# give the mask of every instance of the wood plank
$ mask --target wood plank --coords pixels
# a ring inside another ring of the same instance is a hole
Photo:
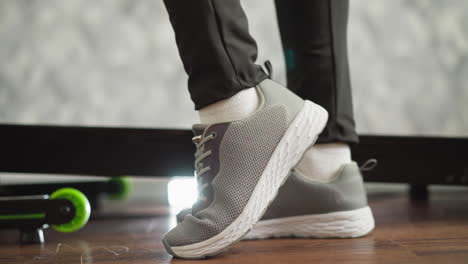
[[[131,263],[141,264],[156,263],[337,263],[467,263],[468,257],[468,192],[465,190],[432,192],[430,201],[410,201],[405,191],[370,194],[369,200],[376,218],[377,228],[368,236],[356,239],[276,239],[260,241],[239,242],[220,256],[203,261],[188,261],[173,259],[166,253],[160,241],[163,235],[174,223],[174,216],[168,216],[163,208],[139,205],[139,209],[129,208],[117,214],[104,214],[94,218],[86,228],[74,234],[60,234],[50,230],[46,231],[46,245],[16,245],[17,232],[11,231],[0,231],[0,263],[82,263]],[[147,215],[142,214],[142,208],[146,208]]]

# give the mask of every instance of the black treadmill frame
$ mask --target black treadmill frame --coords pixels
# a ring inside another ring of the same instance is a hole
[[[192,133],[188,130],[132,128],[29,125],[16,125],[2,124],[0,128],[0,172],[84,175],[107,176],[120,176],[124,175],[157,177],[186,176],[193,175],[193,159],[194,147],[191,141]],[[378,159],[378,165],[374,170],[365,173],[364,177],[367,182],[406,183],[417,185],[441,184],[446,185],[468,185],[468,138],[454,138],[411,136],[384,136],[360,135],[360,144],[352,147],[353,159],[360,164],[371,158]]]

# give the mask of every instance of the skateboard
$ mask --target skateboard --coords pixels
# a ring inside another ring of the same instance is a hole
[[[0,197],[0,228],[13,228],[21,230],[20,241],[23,243],[43,243],[44,239],[42,230],[50,225],[54,229],[60,232],[73,232],[85,226],[89,218],[91,210],[89,202],[84,194],[77,190],[72,188],[63,188],[54,192],[50,195],[22,196]]]
[[[101,196],[106,195],[111,199],[116,200],[121,200],[126,198],[130,192],[131,188],[131,180],[127,177],[114,177],[106,181],[54,183],[7,185],[0,186],[0,229],[18,229],[20,232],[20,239],[21,243],[44,243],[43,229],[50,226],[57,231],[67,233],[77,231],[86,225],[92,210],[99,208],[99,203]]]

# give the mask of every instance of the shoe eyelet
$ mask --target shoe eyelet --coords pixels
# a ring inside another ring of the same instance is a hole
[[[209,134],[212,135],[213,139],[217,137],[217,132],[213,131]]]

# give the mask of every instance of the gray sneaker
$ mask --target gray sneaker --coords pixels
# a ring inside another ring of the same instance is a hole
[[[192,208],[192,212],[184,218],[182,222],[164,236],[163,243],[167,251],[174,256],[184,258],[202,258],[215,255],[242,238],[261,218],[276,195],[280,187],[285,181],[291,170],[298,162],[303,154],[314,142],[325,126],[328,116],[327,111],[312,102],[303,100],[281,85],[267,79],[257,86],[260,104],[256,112],[248,118],[234,122],[208,125],[194,125],[194,141],[197,146],[195,164],[199,187],[199,199]]]
[[[295,170],[293,170],[285,183],[280,189],[276,198],[268,208],[261,220],[254,226],[252,230],[243,237],[244,240],[261,239],[281,237],[324,238],[352,238],[367,235],[374,227],[374,220],[371,210],[368,206],[366,195],[360,170],[356,163],[353,162],[342,166],[332,181],[325,183],[317,182]],[[192,212],[190,208],[181,211],[177,216],[177,222],[181,221]]]

